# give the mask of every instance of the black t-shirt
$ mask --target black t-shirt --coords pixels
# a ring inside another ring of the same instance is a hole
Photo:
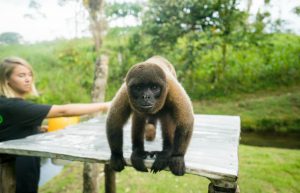
[[[0,141],[10,140],[15,139],[24,138],[24,137],[38,133],[38,128],[46,117],[48,113],[51,108],[51,105],[46,105],[36,104],[22,99],[14,98],[10,98],[0,97]]]

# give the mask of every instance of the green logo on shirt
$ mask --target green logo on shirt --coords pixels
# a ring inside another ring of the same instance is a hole
[[[2,116],[0,114],[0,124],[2,124],[4,120]]]

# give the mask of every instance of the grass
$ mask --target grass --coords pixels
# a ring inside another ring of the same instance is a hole
[[[207,114],[240,115],[242,122],[242,130],[245,131],[273,132],[280,133],[295,132],[300,133],[300,86],[298,85],[288,87],[279,87],[275,90],[266,90],[250,94],[238,94],[234,95],[229,98],[220,98],[209,100],[193,102],[196,113]]]
[[[296,193],[300,192],[299,179],[300,181],[300,150],[290,150],[278,148],[262,147],[255,147],[243,145],[240,145],[239,152],[239,185],[242,193],[284,193],[282,192]],[[182,177],[178,177],[174,176],[168,172],[161,172],[157,174],[144,173],[138,172],[131,168],[127,167],[123,172],[117,174],[117,178],[116,182],[117,186],[117,192],[127,193],[163,193],[167,192],[178,193],[198,193],[207,192],[207,189],[209,182],[206,178],[187,174]],[[40,188],[40,193],[78,193],[82,192],[82,172],[83,164],[79,162],[73,162],[65,167],[61,174],[57,176]],[[104,178],[102,175],[101,179],[100,192],[104,192]]]
[[[241,191],[244,193],[258,193],[262,192],[279,193],[285,192],[294,193],[300,192],[299,182],[300,178],[300,150],[291,150],[275,148],[258,147],[254,147],[241,145],[239,153],[240,163],[239,182]]]

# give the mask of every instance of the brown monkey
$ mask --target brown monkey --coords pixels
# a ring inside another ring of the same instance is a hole
[[[173,174],[178,175],[184,175],[185,169],[184,157],[192,134],[194,121],[192,105],[190,100],[184,89],[177,80],[174,68],[169,61],[159,56],[155,56],[141,63],[134,65],[128,72],[126,76],[125,82],[121,87],[113,100],[108,115],[106,128],[108,141],[111,151],[110,165],[115,171],[119,171],[123,170],[126,164],[123,155],[122,147],[123,141],[123,127],[132,113],[132,151],[131,160],[133,167],[137,170],[146,172],[148,171],[144,163],[144,159],[149,155],[156,155],[155,160],[151,168],[151,172],[155,173],[162,170],[168,166]],[[161,121],[161,126],[163,141],[163,146],[162,151],[150,152],[146,152],[144,148],[144,140],[145,124],[151,124],[156,127],[156,120]]]

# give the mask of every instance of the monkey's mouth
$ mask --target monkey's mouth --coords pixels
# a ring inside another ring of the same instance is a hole
[[[144,110],[149,110],[154,106],[152,105],[143,105],[140,107]]]

